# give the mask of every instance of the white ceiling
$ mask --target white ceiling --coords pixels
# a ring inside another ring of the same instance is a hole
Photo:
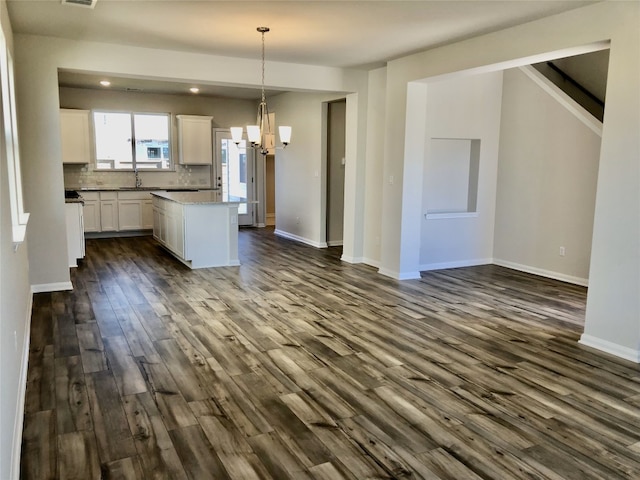
[[[133,0],[99,0],[93,9],[82,7],[62,5],[60,0],[7,0],[13,32],[154,48],[248,58],[260,58],[260,35],[255,28],[266,25],[272,29],[266,36],[266,60],[339,67],[369,68],[384,65],[386,61],[411,53],[443,45],[583,6],[594,1],[568,0],[469,0],[465,1],[447,0],[378,1],[370,0],[245,1]]]

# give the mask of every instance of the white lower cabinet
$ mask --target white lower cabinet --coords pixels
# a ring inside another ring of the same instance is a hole
[[[68,258],[69,267],[77,267],[77,260],[85,257],[84,227],[83,224],[83,205],[79,202],[74,203],[65,203],[66,230],[67,234]]]
[[[147,198],[149,199],[142,200],[142,230],[149,230],[153,229],[154,224],[153,219],[154,221],[153,214],[153,203],[151,198]]]
[[[112,191],[108,191],[106,192],[100,192],[100,213],[101,221],[100,223],[102,232],[117,231],[119,230],[118,210],[118,192]]]
[[[154,223],[153,232],[156,239],[170,250],[180,257],[184,257],[184,218],[181,204],[160,199],[156,197],[153,200],[153,209]]]
[[[223,266],[239,266],[238,251],[238,204],[213,201],[195,202],[175,197],[168,193],[158,193],[153,198],[154,238],[173,254],[179,260],[191,268],[205,268]]]
[[[153,206],[150,191],[95,191],[89,192],[85,191],[81,193],[85,202],[84,215],[86,219],[84,233],[105,232],[118,232],[152,230],[154,225]]]
[[[119,231],[118,222],[118,214],[117,201],[106,200],[100,202],[100,207],[101,227],[100,231],[104,232],[113,231]]]
[[[153,236],[160,242],[164,244],[166,243],[166,216],[163,209],[156,205],[160,201],[154,198],[153,203]]]
[[[84,233],[96,232],[100,232],[101,230],[100,208],[99,193],[97,192],[83,192],[82,197],[84,200],[83,216],[84,222]]]
[[[119,231],[135,230],[140,230],[142,227],[142,202],[139,200],[119,200],[118,205]]]
[[[119,231],[145,230],[153,228],[152,203],[150,192],[118,192],[118,204],[119,226]]]

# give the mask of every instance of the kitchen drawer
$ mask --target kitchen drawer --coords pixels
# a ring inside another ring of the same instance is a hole
[[[118,192],[116,191],[100,191],[99,193],[101,202],[102,201],[107,200],[117,200],[118,198]]]
[[[81,191],[79,192],[83,199],[89,201],[97,201],[100,199],[99,192],[95,191]]]
[[[147,191],[119,191],[117,193],[119,201],[124,200],[149,200],[151,197],[151,192]]]

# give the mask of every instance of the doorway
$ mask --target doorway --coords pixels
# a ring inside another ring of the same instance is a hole
[[[275,226],[276,224],[275,177],[275,155],[269,153],[265,158],[265,226]]]
[[[255,226],[255,207],[254,203],[255,195],[255,149],[248,148],[248,142],[244,139],[237,145],[232,139],[230,130],[224,129],[214,129],[214,141],[215,163],[212,169],[212,186],[221,188],[221,197],[223,202],[240,202],[238,210],[238,226]]]
[[[336,101],[328,103],[327,108],[327,163],[326,181],[327,189],[326,196],[327,200],[326,211],[326,241],[328,246],[343,246],[344,202],[345,162],[346,114],[346,99]]]

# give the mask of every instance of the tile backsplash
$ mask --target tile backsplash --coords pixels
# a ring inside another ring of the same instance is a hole
[[[70,189],[88,187],[131,187],[135,185],[135,176],[133,171],[109,171],[95,170],[91,164],[81,165],[65,164],[63,167],[65,188]],[[152,171],[140,171],[139,176],[142,181],[142,186],[165,187],[192,187],[209,188],[211,184],[210,166],[204,165],[179,165],[175,165],[175,171],[164,172]]]

